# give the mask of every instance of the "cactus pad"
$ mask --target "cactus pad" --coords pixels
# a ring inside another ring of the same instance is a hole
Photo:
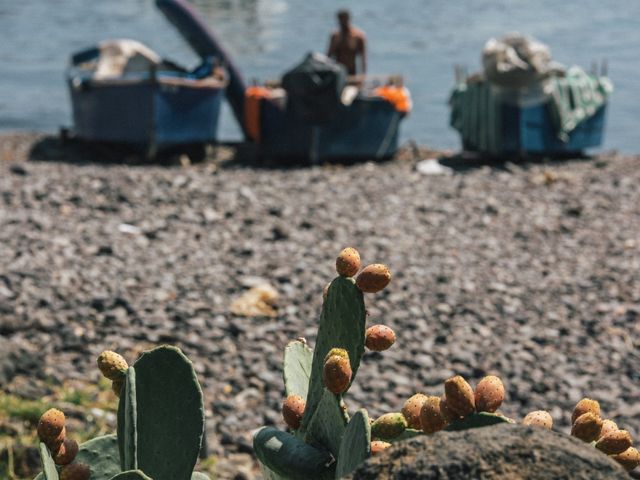
[[[131,470],[124,472],[120,473],[112,477],[110,480],[152,480],[140,470]]]
[[[352,418],[347,426],[342,439],[339,452],[335,478],[339,479],[351,473],[363,462],[371,455],[371,433],[368,415],[366,410],[360,409]]]
[[[54,462],[48,448],[44,443],[39,443],[39,451],[42,463],[43,469],[43,473],[38,477],[46,480],[59,480],[59,478],[55,463]]]
[[[323,372],[325,356],[333,348],[343,348],[348,351],[352,372],[352,383],[355,378],[364,350],[364,337],[366,316],[363,295],[351,279],[338,277],[330,284],[322,310],[316,343],[313,354],[313,359],[305,414],[302,424],[303,430],[308,425],[322,397],[324,389],[323,378]]]
[[[92,472],[91,480],[108,480],[121,471],[119,457],[118,445],[116,435],[107,435],[92,439],[80,445],[78,453],[76,457],[77,462],[85,464],[89,466]]]
[[[127,380],[118,411],[118,439],[120,450],[124,455],[123,469],[133,470],[140,469],[155,480],[190,480],[200,449],[204,427],[204,411],[202,393],[191,362],[176,347],[162,346],[144,353],[127,372]],[[135,462],[130,461],[135,448]]]
[[[318,449],[305,443],[294,436],[271,427],[263,427],[254,434],[253,446],[257,457],[272,473],[291,480],[328,480],[333,478],[332,457],[328,451]]]
[[[333,394],[325,389],[323,395],[313,416],[307,427],[305,441],[311,444],[317,444],[325,446],[334,456],[338,455],[342,439],[346,426],[346,422],[342,410],[340,402],[340,397]]]
[[[286,396],[297,395],[306,400],[309,387],[309,380],[312,366],[313,352],[305,343],[299,340],[291,341],[286,347],[284,354],[284,364],[283,373]]]

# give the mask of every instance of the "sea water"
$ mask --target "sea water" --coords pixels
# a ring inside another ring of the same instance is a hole
[[[326,51],[329,33],[335,28],[335,11],[345,6],[352,11],[354,24],[366,32],[368,40],[369,72],[373,74],[403,74],[413,97],[414,110],[402,126],[402,138],[438,148],[459,148],[458,135],[449,126],[448,96],[454,81],[453,65],[464,65],[470,73],[479,69],[481,49],[489,38],[515,31],[534,36],[550,46],[554,59],[567,65],[577,64],[589,70],[593,62],[607,60],[615,89],[608,112],[605,148],[632,153],[640,153],[640,136],[637,132],[640,107],[640,0],[410,0],[376,0],[341,2],[330,0],[194,0],[209,25],[223,41],[247,79],[275,79],[302,59],[308,51]],[[0,0],[0,130],[41,130],[54,132],[61,126],[70,126],[70,103],[64,79],[64,71],[71,53],[110,38],[133,38],[143,42],[165,57],[191,67],[199,63],[196,55],[156,8],[152,0]],[[229,110],[224,108],[220,136],[222,140],[239,139],[239,130]]]

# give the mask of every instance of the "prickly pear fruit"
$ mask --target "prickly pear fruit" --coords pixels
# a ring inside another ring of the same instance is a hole
[[[115,380],[123,377],[128,369],[128,365],[126,361],[122,356],[115,352],[106,350],[102,352],[97,359],[98,366],[103,375],[110,380]]]
[[[63,467],[60,472],[59,480],[89,480],[91,473],[90,469],[87,465],[80,463],[73,463]]]
[[[334,354],[325,361],[323,371],[323,380],[326,388],[334,394],[340,394],[346,391],[350,383],[352,375],[352,371],[348,357],[346,358]]]
[[[505,397],[505,390],[502,381],[497,376],[486,376],[477,384],[475,392],[475,404],[477,412],[485,412],[494,413],[501,405]]]
[[[78,452],[78,445],[76,441],[67,437],[63,442],[59,449],[54,453],[53,458],[54,462],[58,465],[66,465],[71,463],[75,458]]]
[[[282,407],[282,414],[285,422],[290,429],[297,430],[300,426],[301,421],[306,405],[305,401],[300,395],[289,395],[284,401]]]
[[[574,424],[578,417],[579,417],[585,413],[590,412],[594,414],[595,416],[600,417],[600,406],[598,402],[594,400],[587,398],[582,398],[577,404],[572,414],[571,423]]]
[[[115,395],[119,398],[121,394],[123,387],[124,389],[125,379],[123,378],[119,379],[117,379],[112,382],[112,390]]]
[[[620,464],[625,470],[630,471],[636,468],[640,463],[640,453],[635,447],[630,447],[622,453],[615,455],[611,457]]]
[[[325,363],[330,357],[334,356],[338,356],[345,359],[349,360],[349,356],[347,350],[342,348],[332,348],[327,354],[325,357]]]
[[[415,429],[421,429],[420,416],[422,407],[424,403],[428,398],[425,394],[417,393],[412,396],[405,402],[401,412],[407,421],[408,427]]]
[[[40,418],[37,427],[37,432],[40,439],[43,443],[54,442],[62,434],[65,424],[65,416],[63,412],[57,409],[53,408],[46,411]],[[64,439],[63,435],[62,442]]]
[[[358,275],[356,279],[356,285],[363,293],[375,293],[380,291],[388,285],[391,279],[391,274],[387,266],[380,264],[371,264],[364,268]]]
[[[586,442],[591,442],[597,439],[600,434],[602,426],[602,420],[592,412],[589,411],[579,416],[573,424],[570,434]]]
[[[444,429],[449,422],[447,420],[443,414],[441,408],[442,402],[440,397],[431,396],[426,398],[422,406],[420,416],[421,429],[426,433],[431,434]]]
[[[606,435],[612,432],[619,430],[617,424],[613,421],[609,419],[604,419],[601,431],[600,436],[599,438],[603,438]]]
[[[49,440],[44,441],[44,442],[48,448],[52,453],[58,451],[62,445],[66,437],[66,427],[63,427],[63,428],[60,434],[55,439]]]
[[[447,403],[446,395],[442,395],[440,398],[440,411],[443,418],[447,424],[460,419],[461,417],[452,411],[449,407]]]
[[[373,325],[366,330],[365,341],[366,347],[370,350],[378,352],[389,349],[396,341],[396,335],[392,329],[383,325]]]
[[[522,421],[523,425],[533,426],[545,428],[550,430],[553,424],[553,420],[551,416],[547,411],[540,410],[528,413]]]
[[[601,451],[606,454],[611,455],[621,454],[631,447],[633,442],[631,436],[627,430],[617,430],[600,437],[595,446]]]
[[[387,442],[381,441],[372,441],[371,444],[371,455],[375,455],[380,453],[391,446],[391,444]]]
[[[371,436],[378,439],[391,439],[395,438],[403,433],[407,427],[407,422],[404,416],[400,413],[395,412],[384,414],[376,419],[371,425]]]
[[[472,387],[468,384],[464,378],[458,375],[446,380],[444,385],[447,408],[454,414],[463,417],[474,412],[475,408],[474,393]]]
[[[360,256],[358,251],[350,246],[341,251],[336,260],[336,270],[339,275],[346,277],[352,277],[359,271],[361,264]]]

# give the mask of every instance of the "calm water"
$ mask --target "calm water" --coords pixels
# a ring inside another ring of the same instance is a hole
[[[608,59],[610,75],[616,87],[609,112],[605,148],[615,148],[627,152],[640,152],[640,135],[636,132],[640,109],[640,0],[490,0],[403,0],[397,3],[386,0],[350,1],[355,23],[369,34],[370,73],[403,73],[414,98],[414,111],[403,127],[403,138],[438,147],[458,147],[458,137],[448,125],[447,96],[453,81],[452,66],[456,63],[466,65],[470,71],[479,67],[481,48],[489,37],[516,30],[535,36],[550,45],[555,59],[566,64],[577,64],[589,69],[593,60]],[[70,110],[63,74],[69,53],[106,38],[127,37],[138,39],[163,55],[188,66],[196,65],[197,59],[173,28],[155,8],[152,0],[0,0],[0,130],[32,129],[54,131],[61,125],[70,125]],[[276,78],[311,50],[325,50],[328,34],[334,25],[333,11],[347,3],[328,0],[197,0],[196,3],[213,29],[223,38],[247,78]],[[229,112],[225,111],[220,134],[223,139],[238,139],[238,130]]]

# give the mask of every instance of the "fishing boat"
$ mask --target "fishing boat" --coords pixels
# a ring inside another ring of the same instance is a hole
[[[281,79],[247,87],[239,70],[216,36],[201,19],[193,7],[186,0],[156,0],[156,5],[183,35],[200,56],[214,55],[223,62],[229,74],[229,84],[225,94],[245,137],[257,144],[260,157],[304,159],[313,162],[338,159],[355,159],[362,158],[381,159],[391,157],[397,151],[399,126],[411,109],[410,94],[398,75],[383,78],[361,77],[347,77],[343,67],[320,54],[310,54],[299,64],[284,74]]]
[[[410,112],[411,103],[408,91],[403,85],[401,76],[393,76],[383,79],[364,77],[347,78],[343,67],[321,54],[309,54],[302,62],[283,75],[281,82],[269,82],[264,85],[249,87],[246,91],[244,123],[250,139],[259,145],[261,155],[274,158],[308,159],[313,163],[325,160],[348,159],[382,159],[392,157],[397,150],[400,121]]]
[[[491,39],[483,50],[483,71],[469,76],[458,66],[456,70],[456,84],[450,98],[451,115],[449,124],[460,133],[464,150],[487,155],[566,155],[583,153],[587,149],[599,147],[603,141],[608,98],[612,91],[612,85],[606,74],[606,64],[602,65],[599,72],[596,64],[589,73],[578,67],[567,68],[552,61],[548,47],[535,40],[512,33],[499,40]]]
[[[73,121],[73,135],[81,140],[127,144],[145,151],[149,157],[160,151],[171,147],[211,143],[216,140],[219,115],[227,80],[224,70],[217,66],[217,60],[211,56],[206,57],[196,69],[189,71],[170,61],[162,59],[149,48],[136,41],[127,39],[105,40],[98,45],[73,54],[67,74],[67,80],[71,98]]]

